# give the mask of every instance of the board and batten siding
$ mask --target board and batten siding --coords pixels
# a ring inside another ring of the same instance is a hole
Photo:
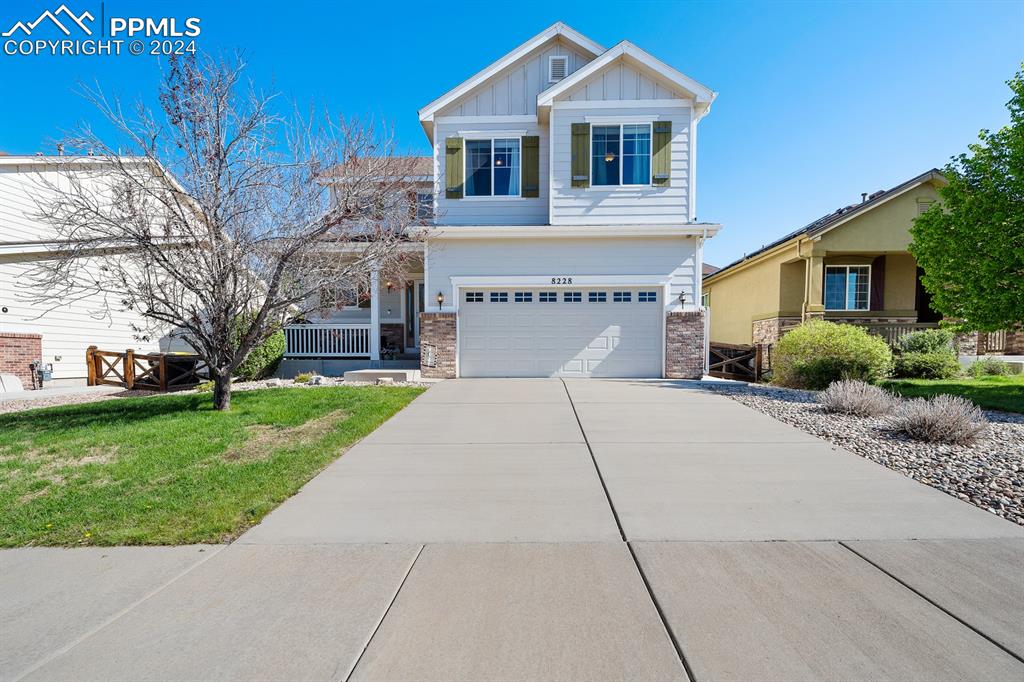
[[[169,343],[166,338],[140,342],[132,325],[142,325],[141,317],[129,311],[114,310],[109,318],[98,317],[97,313],[105,308],[102,295],[91,295],[73,303],[58,306],[34,304],[29,299],[29,274],[33,261],[46,258],[47,254],[41,247],[34,253],[0,256],[0,332],[33,333],[42,335],[42,362],[54,364],[53,378],[61,380],[82,380],[86,377],[85,350],[91,344],[106,350],[123,351],[129,348],[142,352],[158,351]],[[61,180],[53,166],[38,162],[0,165],[0,244],[19,244],[48,241],[54,237],[53,228],[38,219],[37,201],[45,201],[48,190],[45,184]],[[94,272],[101,266],[99,257],[85,262],[87,271]]]
[[[681,101],[680,106],[640,107],[560,108],[558,102],[552,107],[550,128],[553,136],[550,221],[554,225],[665,224],[689,222],[690,137],[691,107]],[[626,116],[631,122],[639,118],[649,117],[651,121],[672,121],[670,186],[616,187],[573,187],[571,181],[571,163],[572,123],[587,123],[587,116],[602,119]]]
[[[573,101],[645,100],[688,99],[686,94],[673,89],[626,64],[618,63],[609,66],[567,93],[562,99]]]
[[[441,225],[535,225],[548,223],[548,176],[549,156],[547,128],[539,126],[535,121],[524,123],[490,122],[482,120],[478,122],[460,123],[437,122],[436,127],[434,152],[435,176],[439,184],[435,189],[435,223]],[[473,131],[489,134],[489,131],[526,131],[524,136],[539,136],[539,198],[507,197],[465,197],[458,199],[449,199],[445,196],[444,181],[446,170],[445,140],[449,137],[461,137],[465,139],[474,139]]]
[[[526,238],[429,240],[427,247],[427,305],[429,310],[438,292],[444,293],[446,301],[452,302],[455,294],[449,278],[471,276],[516,276],[653,275],[666,277],[670,285],[669,306],[678,301],[679,294],[685,292],[687,305],[692,306],[696,292],[698,264],[697,239],[690,237],[638,237],[634,238]]]
[[[478,86],[437,113],[438,117],[533,115],[537,114],[537,95],[551,86],[548,80],[548,57],[553,56],[567,56],[567,76],[590,62],[591,58],[560,41],[552,41],[538,48],[515,63]]]

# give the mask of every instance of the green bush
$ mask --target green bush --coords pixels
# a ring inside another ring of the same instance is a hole
[[[212,380],[201,383],[197,385],[195,390],[199,393],[212,393],[216,384]]]
[[[987,357],[976,361],[970,365],[970,373],[976,378],[984,376],[997,376],[1010,375],[1010,364],[997,358]]]
[[[874,382],[888,375],[892,368],[892,353],[885,341],[880,337],[868,334],[865,330],[857,326],[813,320],[803,324],[784,335],[776,345],[773,360],[773,382],[784,386],[821,390],[834,381],[849,379]]]
[[[914,332],[902,338],[894,344],[894,350],[898,353],[922,353],[955,352],[953,344],[954,333],[946,329],[927,329]]]
[[[294,383],[307,383],[315,374],[312,372],[304,372],[297,374],[294,378]]]
[[[934,352],[905,352],[895,357],[894,376],[901,378],[944,379],[954,378],[960,374],[961,368],[955,354],[949,351],[940,351]]]
[[[278,330],[262,342],[253,347],[246,358],[235,370],[234,375],[244,380],[250,381],[264,378],[273,373],[283,357],[286,345],[285,336],[283,330]],[[236,347],[249,318],[248,314],[236,318],[234,335]]]

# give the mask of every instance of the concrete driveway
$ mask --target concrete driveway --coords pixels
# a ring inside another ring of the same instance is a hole
[[[0,553],[0,676],[4,679],[653,679],[741,680],[758,679],[1024,679],[1024,529],[684,381],[463,380],[439,383],[340,459],[232,546],[93,550],[16,550]]]

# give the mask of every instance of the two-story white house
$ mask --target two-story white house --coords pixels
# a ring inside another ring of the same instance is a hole
[[[373,362],[380,361],[381,319],[403,327],[400,350],[419,351],[421,372],[428,377],[700,377],[705,366],[705,322],[701,302],[702,244],[721,226],[695,221],[697,124],[708,112],[717,94],[626,40],[607,49],[558,22],[419,110],[419,119],[433,147],[434,223],[417,247],[422,249],[422,272],[400,283],[373,281],[364,319]]]

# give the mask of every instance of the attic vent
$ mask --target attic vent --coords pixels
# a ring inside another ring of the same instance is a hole
[[[549,76],[548,80],[552,83],[557,82],[565,78],[567,74],[568,64],[568,56],[551,56],[549,59]]]

